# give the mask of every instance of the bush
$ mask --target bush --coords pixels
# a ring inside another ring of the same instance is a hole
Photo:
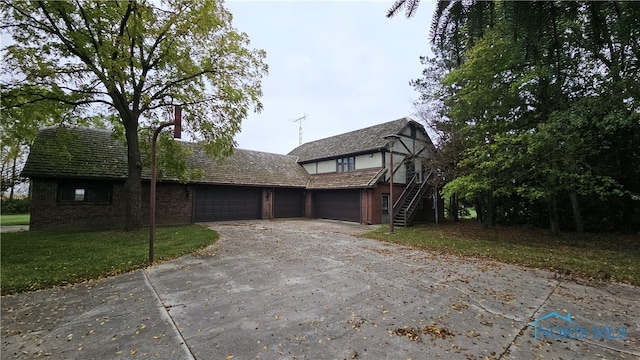
[[[0,208],[1,213],[5,215],[20,214],[29,214],[30,199],[25,197],[26,198],[13,198],[15,199],[3,198],[1,200],[1,210]]]

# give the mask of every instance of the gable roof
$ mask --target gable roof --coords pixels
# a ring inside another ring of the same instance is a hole
[[[289,155],[298,156],[298,161],[302,163],[315,160],[334,158],[344,155],[356,154],[379,150],[385,148],[389,142],[382,137],[391,134],[398,134],[411,122],[415,123],[415,121],[405,118],[395,120],[341,134],[303,144],[291,151]]]
[[[111,131],[98,129],[79,127],[64,127],[47,127],[40,130],[33,144],[22,172],[22,176],[31,177],[92,178],[115,179],[125,179],[127,175],[127,150],[125,144],[113,136]]]
[[[22,173],[26,177],[105,179],[127,179],[127,146],[120,140],[115,138],[109,130],[78,127],[50,127],[41,129],[32,147]],[[275,154],[239,149],[235,149],[232,155],[220,161],[210,156],[195,144],[182,142],[186,146],[193,147],[193,157],[187,160],[190,168],[204,170],[203,177],[191,181],[195,183],[212,184],[247,185],[301,187],[305,188],[309,175],[297,162],[295,156]],[[143,168],[143,179],[150,179],[149,168]],[[162,180],[178,181],[176,178],[166,177]]]

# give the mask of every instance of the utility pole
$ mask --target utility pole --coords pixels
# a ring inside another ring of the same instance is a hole
[[[304,116],[298,118],[292,121],[293,122],[299,122],[299,145],[302,145],[302,121],[307,119],[308,114],[305,113]]]

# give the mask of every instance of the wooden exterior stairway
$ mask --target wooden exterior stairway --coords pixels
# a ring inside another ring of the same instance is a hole
[[[408,227],[415,216],[420,201],[426,192],[428,187],[426,180],[433,174],[430,171],[421,183],[417,182],[417,174],[411,179],[398,199],[393,205],[392,211],[393,217],[393,222],[394,226]]]

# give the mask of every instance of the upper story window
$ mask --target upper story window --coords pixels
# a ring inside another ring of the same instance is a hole
[[[112,198],[112,184],[99,182],[93,183],[87,182],[89,183],[59,183],[58,186],[57,200],[61,203],[110,203]]]
[[[345,172],[354,171],[355,169],[355,156],[350,156],[352,157],[348,157],[337,159],[337,172]]]

